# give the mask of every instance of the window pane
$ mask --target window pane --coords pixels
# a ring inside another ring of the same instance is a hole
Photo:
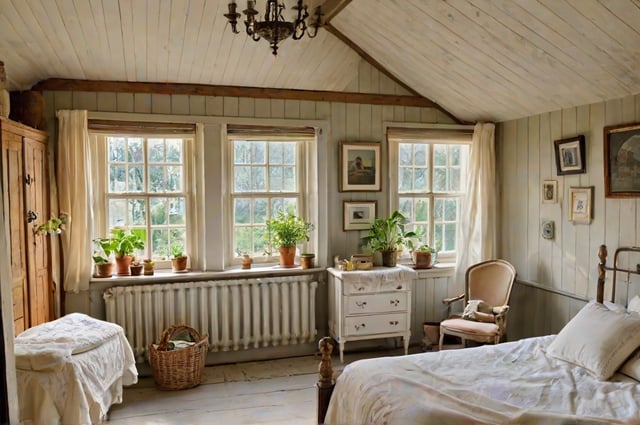
[[[253,254],[255,256],[263,256],[268,249],[268,245],[266,235],[266,229],[263,225],[258,227],[254,227],[253,230],[254,251]]]
[[[461,180],[460,176],[461,170],[457,168],[451,168],[450,171],[450,186],[449,190],[455,192],[459,192],[463,190],[461,186]]]
[[[149,166],[149,181],[150,179],[149,187],[149,191],[154,193],[161,192],[165,192],[165,178],[164,174],[165,168],[164,166]]]
[[[167,224],[167,217],[166,198],[151,198],[149,202],[150,202],[151,216],[151,225],[163,225]]]
[[[183,143],[182,139],[167,139],[166,144],[166,158],[167,162],[182,163],[183,161]]]
[[[284,143],[283,150],[283,164],[295,164],[296,162],[296,143],[290,142],[288,143]]]
[[[255,164],[266,164],[266,142],[253,142],[252,145],[253,150],[253,154],[252,163]]]
[[[294,192],[296,189],[296,172],[295,167],[288,166],[284,168],[284,177],[283,175],[284,181],[283,190],[289,192]]]
[[[109,168],[109,192],[114,193],[120,193],[126,190],[126,166],[119,166],[111,165]]]
[[[442,221],[444,216],[444,203],[442,199],[435,199],[434,202],[434,220],[437,221]]]
[[[429,199],[420,199],[416,200],[415,217],[414,221],[419,222],[429,222]]]
[[[180,224],[186,224],[185,198],[181,197],[176,198],[169,198],[169,224],[173,225]]]
[[[450,152],[450,165],[454,166],[458,166],[461,165],[461,156],[462,146],[455,145],[451,145],[449,148]]]
[[[114,162],[125,162],[126,143],[124,137],[108,137],[108,153],[109,161]]]
[[[399,192],[408,192],[412,190],[412,183],[413,181],[412,168],[402,167],[399,170]]]
[[[244,250],[245,252],[252,253],[253,252],[252,243],[252,232],[251,227],[234,227],[234,236],[235,244],[234,253],[236,256],[240,256]]]
[[[434,145],[433,149],[434,153],[434,165],[441,166],[446,166],[447,164],[447,151],[446,146],[448,145]]]
[[[269,164],[282,164],[284,161],[284,154],[283,143],[269,143]]]
[[[169,257],[170,253],[168,239],[169,241],[169,233],[168,229],[164,228],[157,228],[151,230],[151,247],[152,253],[151,258],[155,260],[165,259]]]
[[[185,237],[186,233],[186,228],[171,228],[169,232],[169,248],[176,246],[180,247],[184,250],[186,246],[186,241]]]
[[[146,204],[144,200],[140,199],[129,199],[128,205],[129,207],[129,219],[128,224],[137,226],[146,224]]]
[[[143,139],[139,138],[128,138],[128,162],[141,163],[144,161],[143,155]]]
[[[445,192],[447,189],[447,173],[445,168],[435,168],[434,171],[434,183],[433,181],[434,192]]]
[[[175,165],[166,167],[167,175],[167,188],[166,188],[168,192],[182,192],[183,184],[182,186],[183,178],[183,167],[179,165]]]
[[[412,151],[411,144],[407,144],[401,143],[399,145],[399,162],[400,166],[407,166],[412,164]]]
[[[250,199],[244,198],[236,198],[234,204],[234,224],[251,224],[251,203]]]
[[[252,177],[252,191],[259,192],[265,191],[267,186],[266,179],[266,167],[254,167],[251,169]]]
[[[251,143],[244,141],[234,141],[233,145],[234,147],[234,164],[251,164]]]
[[[126,217],[127,217],[127,199],[111,199],[108,201],[109,207],[109,228],[120,226],[125,226],[127,223]]]
[[[249,192],[251,187],[250,185],[251,179],[251,167],[245,166],[235,166],[234,169],[234,192]]]
[[[283,167],[277,166],[270,166],[269,171],[270,178],[269,183],[271,193],[272,192],[277,192],[282,191],[283,187]]]
[[[456,247],[456,223],[449,223],[444,225],[445,233],[444,241],[443,250],[448,251],[454,251]]]
[[[399,201],[399,206],[398,210],[406,217],[408,221],[412,222],[413,212],[413,199],[411,198],[400,198]]]
[[[455,199],[449,199],[445,201],[445,209],[444,220],[447,221],[457,221],[457,209],[458,201]]]
[[[165,147],[163,139],[148,139],[148,157],[150,162],[164,162]]]
[[[267,207],[268,209],[268,203],[267,199],[261,198],[254,200],[254,210],[253,223],[258,224],[265,224],[268,216]]]
[[[144,166],[129,166],[129,173],[128,192],[140,192],[144,191]]]
[[[413,159],[414,165],[419,166],[428,166],[427,159],[428,155],[427,150],[427,145],[423,144],[414,144],[414,150]]]
[[[427,177],[426,172],[428,171],[424,168],[416,168],[414,172],[414,182],[413,189],[417,191],[421,191],[426,192],[428,187],[427,181]]]

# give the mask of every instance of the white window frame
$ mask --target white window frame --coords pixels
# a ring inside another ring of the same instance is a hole
[[[313,220],[313,205],[317,205],[317,200],[312,199],[314,193],[317,193],[317,186],[310,177],[314,174],[315,167],[314,154],[314,148],[317,143],[316,139],[282,136],[257,136],[230,135],[225,132],[223,140],[227,168],[226,179],[227,183],[226,187],[229,201],[226,210],[226,219],[228,231],[225,246],[225,256],[227,260],[227,265],[234,266],[241,264],[243,257],[235,255],[233,244],[234,218],[234,199],[239,198],[265,197],[270,198],[285,197],[298,199],[298,215],[313,223],[317,230],[317,225]],[[263,141],[270,142],[274,141],[293,142],[297,143],[296,152],[296,171],[297,189],[292,192],[234,192],[234,159],[233,144],[234,140],[257,141]],[[272,251],[270,255],[254,256],[252,261],[256,264],[270,264],[278,262],[278,251]],[[298,254],[305,251],[316,252],[317,246],[316,230],[310,234],[310,241],[298,245],[303,247]]]
[[[145,192],[109,196],[108,191],[109,186],[108,167],[107,137],[114,136],[152,138],[184,138],[183,151],[183,191],[179,196],[184,196],[186,219],[185,227],[186,239],[185,252],[188,256],[193,269],[199,262],[197,246],[198,242],[198,236],[194,229],[196,209],[194,202],[194,159],[195,142],[197,135],[193,133],[177,134],[165,134],[148,132],[148,134],[132,134],[115,130],[107,132],[89,132],[93,197],[93,210],[94,216],[92,234],[92,238],[109,237],[108,203],[110,198],[152,197],[159,196],[163,197],[175,195],[162,193],[149,195]],[[168,257],[166,260],[156,261],[156,269],[171,269],[171,261]],[[145,242],[145,252],[148,252],[147,242],[150,235]],[[147,222],[147,231],[152,224]]]
[[[465,144],[471,147],[471,142],[473,126],[457,125],[450,125],[403,123],[385,123],[384,128],[387,139],[389,155],[389,198],[390,212],[399,209],[399,197],[412,197],[429,198],[429,244],[433,247],[435,225],[434,220],[435,198],[457,198],[463,201],[465,194],[464,189],[461,194],[446,192],[433,192],[433,145],[440,144]],[[429,177],[431,184],[430,192],[426,193],[420,192],[400,194],[398,190],[399,154],[399,143],[420,143],[429,144]],[[388,136],[390,127],[397,128],[407,128],[417,134],[423,132],[423,136],[412,136],[408,138],[394,138]],[[438,253],[438,261],[448,263],[456,263],[457,251],[443,251]],[[458,140],[447,137],[442,137],[438,135],[448,131],[469,133]],[[464,217],[459,216],[459,226],[463,223]],[[409,259],[405,251],[404,261],[409,262]],[[462,163],[461,167],[470,166]],[[457,228],[458,234],[461,229]]]

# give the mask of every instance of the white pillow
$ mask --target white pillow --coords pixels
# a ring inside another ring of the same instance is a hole
[[[603,380],[610,378],[625,360],[640,344],[640,315],[616,313],[601,304],[595,303],[587,303],[561,331],[549,346],[547,350],[548,355],[577,365],[586,369],[598,379]]]
[[[618,371],[640,382],[640,349],[638,349],[626,360]]]
[[[629,312],[633,312],[640,313],[640,298],[637,294],[629,301],[627,309]]]

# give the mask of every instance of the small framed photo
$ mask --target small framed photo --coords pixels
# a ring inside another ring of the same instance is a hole
[[[591,187],[569,187],[569,220],[578,224],[590,224],[592,217],[592,211],[593,207],[592,202],[594,187],[590,186]]]
[[[357,191],[381,191],[380,174],[380,144],[374,143],[354,143],[342,142],[340,148],[340,192]]]
[[[368,230],[375,218],[376,214],[376,201],[343,201],[343,230]]]
[[[604,127],[604,162],[605,184],[605,196],[611,198],[640,197],[640,123],[623,125]]]
[[[564,139],[554,141],[555,149],[555,155],[557,170],[557,175],[581,174],[586,172],[586,167],[585,138],[583,134],[575,137]]]
[[[557,203],[557,180],[544,180],[542,187],[542,203]]]

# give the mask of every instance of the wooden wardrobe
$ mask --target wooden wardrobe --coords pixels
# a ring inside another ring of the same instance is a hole
[[[5,223],[9,239],[14,325],[16,335],[28,328],[53,319],[54,311],[55,290],[51,276],[50,253],[50,236],[35,234],[35,228],[50,218],[50,190],[46,133],[7,119],[0,117],[0,133],[2,149],[2,176]]]

